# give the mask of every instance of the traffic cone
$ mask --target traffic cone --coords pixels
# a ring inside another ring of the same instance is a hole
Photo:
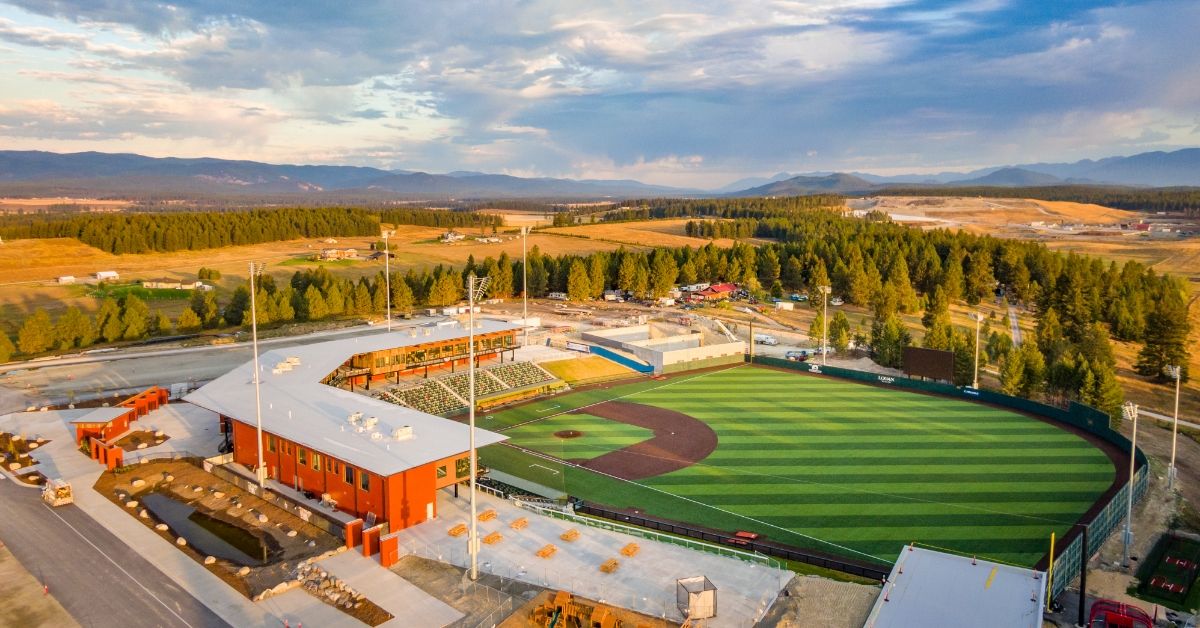
[[[976,565],[976,557],[974,554],[972,557],[972,565]]]

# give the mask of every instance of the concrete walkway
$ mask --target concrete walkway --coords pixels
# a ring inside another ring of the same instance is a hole
[[[749,626],[762,617],[793,574],[789,571],[662,542],[654,541],[543,516],[516,507],[511,502],[480,493],[479,513],[494,508],[498,516],[478,525],[481,539],[494,532],[503,536],[498,542],[482,545],[478,559],[480,571],[553,589],[562,589],[584,597],[654,616],[679,621],[684,620],[676,607],[676,580],[706,574],[718,589],[718,617],[706,621],[706,626],[717,628]],[[469,522],[469,503],[465,492],[456,500],[450,491],[439,492],[439,517],[399,532],[400,551],[464,567],[469,565],[465,537],[451,537],[447,531],[456,524]],[[598,567],[611,558],[619,561],[617,572],[604,574]],[[539,558],[535,552],[550,543],[558,549],[551,558]],[[637,543],[640,549],[634,558],[621,555],[621,549],[630,543]],[[572,542],[561,540],[560,535],[575,528],[580,536]],[[521,518],[528,520],[526,528],[514,531],[509,524]]]
[[[363,557],[359,551],[346,551],[317,563],[324,569],[393,615],[393,619],[380,625],[389,628],[397,628],[409,626],[419,626],[432,628],[445,626],[463,617],[462,613],[430,595],[393,572],[380,566],[376,559]]]

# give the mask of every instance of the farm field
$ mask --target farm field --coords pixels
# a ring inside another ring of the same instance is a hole
[[[538,401],[486,417],[482,426],[503,432],[513,443],[554,458],[596,456],[580,464],[596,464],[617,454],[602,447],[578,448],[546,437],[560,430],[594,431],[597,416],[614,417],[612,399],[632,417],[662,411],[686,414],[699,422],[690,432],[715,432],[715,450],[695,462],[664,474],[632,480],[620,479],[622,468],[605,468],[606,476],[580,466],[570,466],[505,445],[488,447],[479,453],[485,465],[605,506],[637,509],[653,515],[728,531],[748,529],[781,543],[820,550],[853,559],[892,562],[903,544],[916,542],[1029,566],[1046,553],[1051,531],[1062,535],[1106,491],[1116,474],[1108,456],[1075,434],[1020,414],[968,402],[759,367],[739,367],[594,389]],[[665,446],[626,455],[674,459],[671,440],[693,438],[682,431],[655,435]]]
[[[543,229],[545,233],[569,235],[591,239],[622,243],[628,245],[644,245],[648,243],[663,247],[680,247],[684,246],[701,247],[711,242],[720,247],[731,247],[735,240],[727,238],[709,240],[705,238],[687,236],[685,230],[686,224],[690,219],[667,219],[627,222],[586,224],[564,227],[558,227]],[[753,243],[762,243],[768,240],[755,238],[746,240]]]

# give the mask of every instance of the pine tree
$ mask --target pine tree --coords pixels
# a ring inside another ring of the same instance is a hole
[[[871,347],[874,361],[883,366],[898,368],[902,366],[902,356],[904,348],[911,345],[911,336],[895,314],[889,314],[882,318],[876,318],[872,326],[871,341]]]
[[[664,249],[656,249],[652,257],[650,272],[650,296],[656,298],[665,297],[674,286],[679,271],[673,256]]]
[[[17,346],[23,354],[30,355],[40,353],[53,347],[55,340],[55,330],[49,314],[43,308],[37,308],[34,313],[26,318],[19,330]]]
[[[1110,416],[1110,426],[1118,427],[1122,419],[1122,407],[1125,400],[1124,393],[1116,378],[1113,368],[1105,364],[1094,365],[1095,374],[1095,388],[1093,396],[1096,407]]]
[[[172,324],[170,319],[165,313],[158,309],[154,314],[152,319],[151,330],[151,334],[162,335],[169,334],[172,330]]]
[[[1155,381],[1164,382],[1169,380],[1164,368],[1169,365],[1180,365],[1182,382],[1188,380],[1188,356],[1187,341],[1190,330],[1187,314],[1187,308],[1180,290],[1174,284],[1161,291],[1152,309],[1146,317],[1143,348],[1140,350],[1135,368],[1140,375],[1153,377]]]
[[[248,285],[239,285],[234,291],[229,302],[225,308],[223,316],[227,324],[235,326],[242,325],[244,321],[248,325],[250,324],[248,319],[250,306],[250,297]]]
[[[591,279],[584,263],[580,260],[576,259],[571,264],[568,277],[567,290],[568,298],[573,301],[583,301],[587,300],[591,297],[592,289]]]
[[[595,299],[602,298],[606,286],[607,274],[607,256],[599,253],[590,256],[590,260],[588,266],[588,271],[590,283],[589,297]]]
[[[506,252],[502,252],[497,263],[497,271],[492,278],[489,293],[496,298],[506,299],[511,298],[514,294],[514,279],[513,264]]]
[[[408,316],[406,315],[410,315],[415,304],[415,299],[412,290],[405,281],[393,281],[391,299],[393,312]]]
[[[201,328],[202,322],[194,311],[190,308],[184,310],[179,316],[176,323],[177,330],[182,333],[188,333],[196,331]]]
[[[698,282],[698,277],[695,264],[689,259],[680,266],[678,281],[683,285],[690,285]]]
[[[11,340],[6,332],[0,330],[0,363],[4,363],[10,361],[16,349]]]
[[[1012,396],[1019,396],[1024,386],[1024,357],[1018,349],[1010,349],[1002,358],[1000,370],[1000,379],[1001,391],[1005,394]]]
[[[437,307],[444,307],[458,302],[461,294],[458,280],[459,278],[456,273],[444,273],[435,279],[428,298],[430,305]]]
[[[849,347],[851,339],[851,327],[848,319],[843,311],[836,311],[829,324],[829,336],[828,340],[829,344],[839,352],[845,352]]]
[[[129,294],[124,299],[122,306],[121,322],[122,328],[122,338],[126,340],[137,340],[145,337],[149,331],[149,318],[150,312],[147,305],[135,295]]]
[[[203,326],[209,328],[216,327],[220,321],[220,311],[216,301],[216,297],[213,291],[207,291],[196,289],[192,291],[190,307],[200,320]]]
[[[303,296],[303,300],[302,319],[311,321],[324,319],[328,314],[328,310],[326,300],[315,285],[309,285],[306,289]]]
[[[75,348],[80,348],[88,346],[94,342],[96,334],[92,320],[77,307],[71,306],[61,315],[56,323],[56,343],[59,350],[63,351]]]
[[[810,325],[808,335],[810,340],[816,342],[821,342],[825,336],[826,330],[823,313],[818,311]]]
[[[1030,398],[1040,390],[1044,380],[1046,369],[1046,362],[1036,343],[1032,342],[1024,342],[1020,348],[1021,359],[1023,360],[1021,386],[1019,390],[1020,396]]]

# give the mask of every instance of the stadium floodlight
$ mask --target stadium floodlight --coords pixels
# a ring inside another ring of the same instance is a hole
[[[979,389],[979,382],[978,378],[979,372],[979,360],[980,338],[980,328],[983,317],[982,313],[977,312],[972,314],[972,318],[974,318],[976,322],[975,347],[973,384],[972,387],[977,390]]]
[[[523,317],[522,322],[523,328],[523,342],[522,346],[528,346],[529,342],[528,305],[527,266],[527,236],[530,230],[529,226],[521,226],[522,246],[522,287],[523,309]]]
[[[1139,412],[1137,404],[1126,402],[1122,408],[1123,417],[1133,423],[1127,493],[1127,511],[1125,521],[1123,558],[1122,567],[1129,567],[1129,548],[1133,541],[1133,534],[1131,526],[1133,497],[1135,481],[1134,474],[1136,455],[1137,425]]]
[[[490,283],[490,277],[478,277],[472,274],[468,277],[466,287],[468,295],[469,315],[469,358],[468,373],[469,395],[469,439],[471,527],[469,536],[470,572],[470,580],[478,580],[478,558],[479,544],[477,524],[477,457],[475,437],[475,407],[476,403],[475,374],[476,367],[475,360],[475,302],[484,296]]]
[[[265,488],[265,481],[266,469],[264,463],[260,384],[261,374],[257,341],[256,288],[255,279],[264,272],[264,263],[251,261],[249,265],[249,287],[251,303],[252,340],[255,398],[257,449],[256,468],[255,473],[261,495]]]
[[[390,236],[394,234],[394,230],[383,230],[381,235],[384,243],[385,269],[386,297],[386,329],[390,332],[392,328],[391,305],[390,270],[390,259],[391,255],[388,240]]]
[[[825,285],[817,287],[822,294],[823,308],[823,330],[822,353],[822,366],[826,365],[828,350],[828,300],[832,290],[831,286]]]
[[[1176,458],[1176,449],[1178,428],[1179,410],[1179,400],[1182,371],[1181,366],[1177,365],[1171,365],[1164,367],[1168,376],[1174,379],[1176,384],[1175,389],[1174,414],[1172,430],[1172,440],[1170,464],[1168,471],[1168,488],[1173,489],[1177,477]]]

